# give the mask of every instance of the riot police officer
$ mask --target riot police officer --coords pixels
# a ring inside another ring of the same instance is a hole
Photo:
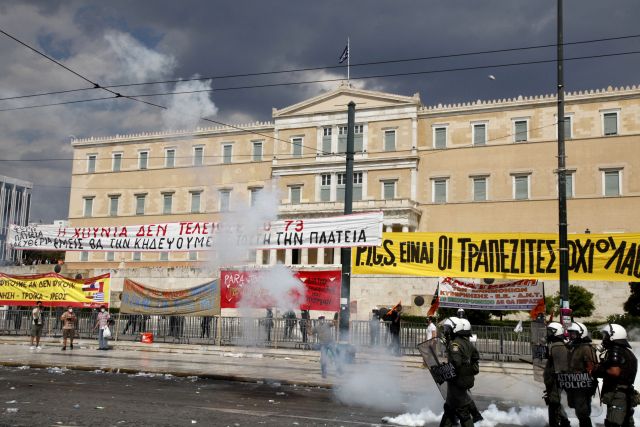
[[[602,327],[601,331],[603,336],[602,345],[605,351],[601,362],[594,372],[595,376],[603,378],[602,400],[607,406],[607,413],[604,426],[634,426],[633,417],[635,402],[636,395],[634,391],[633,386],[637,372],[637,359],[631,350],[631,346],[628,342],[626,330],[618,324],[607,324]]]
[[[588,335],[588,330],[584,324],[578,322],[574,322],[567,328],[568,336],[568,374],[571,376],[566,376],[566,380],[558,384],[567,391],[568,406],[574,409],[579,422],[579,427],[592,427],[591,416],[591,401],[597,387],[597,383],[592,376],[592,372],[596,366],[597,359],[594,347],[591,340]]]
[[[443,329],[446,342],[446,350],[449,363],[453,365],[456,374],[454,378],[447,381],[447,394],[444,406],[444,412],[439,427],[452,427],[458,418],[462,427],[472,427],[474,423],[472,413],[475,406],[469,391],[474,386],[475,376],[479,371],[479,353],[470,341],[471,331],[470,324],[456,317],[451,317],[443,320]]]
[[[568,352],[564,338],[564,328],[559,322],[550,322],[547,326],[547,362],[545,366],[543,375],[545,387],[545,393],[544,398],[548,408],[548,417],[549,427],[570,427],[570,422],[564,409],[561,404],[561,390],[558,385],[557,378],[557,374],[568,371]]]

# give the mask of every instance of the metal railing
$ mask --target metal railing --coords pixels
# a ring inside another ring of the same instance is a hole
[[[213,345],[243,345],[267,347],[312,349],[317,342],[317,338],[312,333],[319,320],[274,318],[165,316],[153,315],[149,316],[121,314],[116,313],[111,316],[115,323],[111,326],[113,339],[139,342],[142,333],[151,333],[155,342]],[[471,329],[477,338],[475,344],[483,359],[514,360],[531,358],[531,337],[529,329],[517,334],[511,327],[486,326],[475,326]],[[350,321],[350,343],[362,351],[383,351],[393,344],[388,322]],[[0,335],[29,335],[31,331],[31,310],[18,310],[11,309],[0,311]],[[400,339],[401,352],[406,355],[419,355],[417,345],[426,340],[426,324],[401,322]],[[94,340],[98,336],[94,329],[97,313],[83,311],[76,313],[78,319],[77,337]],[[60,337],[62,333],[61,311],[46,310],[43,314],[43,325],[42,336]],[[334,327],[334,338],[338,335]]]

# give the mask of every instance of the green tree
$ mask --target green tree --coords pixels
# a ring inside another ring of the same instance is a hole
[[[629,285],[631,293],[629,297],[623,306],[625,312],[633,316],[640,316],[640,282],[630,282]]]
[[[591,316],[591,315],[595,309],[595,305],[593,299],[594,294],[579,285],[569,285],[569,299],[570,307],[572,310],[572,316],[576,318],[582,318]],[[560,295],[558,291],[554,299],[554,304],[560,307]]]

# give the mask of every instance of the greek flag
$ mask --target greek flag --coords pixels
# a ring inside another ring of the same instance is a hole
[[[349,58],[349,48],[348,44],[346,45],[339,59],[339,63],[343,63],[345,61]]]

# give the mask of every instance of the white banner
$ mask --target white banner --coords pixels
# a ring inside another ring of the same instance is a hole
[[[442,278],[439,283],[439,289],[440,307],[448,307],[485,310],[531,310],[543,297],[543,283],[536,280],[522,280],[488,284],[457,280],[452,278]]]
[[[382,212],[367,213],[323,218],[278,220],[265,225],[263,230],[259,230],[251,236],[236,227],[232,229],[224,229],[224,224],[208,222],[188,222],[119,226],[95,227],[61,227],[50,225],[10,226],[6,244],[15,249],[69,251],[117,251],[154,252],[193,251],[215,249],[216,232],[222,234],[225,244],[234,243],[256,249],[282,249],[365,246],[380,246],[382,238]]]

